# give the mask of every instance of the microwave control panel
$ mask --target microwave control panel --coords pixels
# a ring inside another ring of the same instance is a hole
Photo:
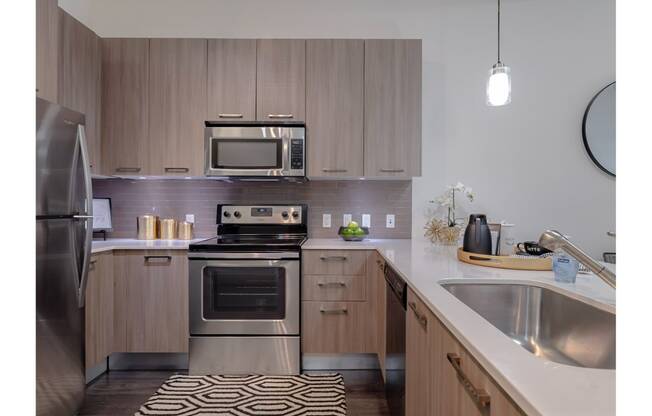
[[[304,161],[304,141],[300,139],[291,139],[290,157],[291,165],[291,169],[300,169],[298,170],[304,169],[303,163]]]

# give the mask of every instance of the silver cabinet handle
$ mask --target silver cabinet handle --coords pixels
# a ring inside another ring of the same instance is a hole
[[[341,287],[346,287],[346,283],[341,281],[337,282],[319,282],[318,281],[317,286],[322,287],[334,286]]]
[[[166,173],[185,173],[189,172],[189,168],[183,167],[165,167],[164,169]]]
[[[243,118],[243,114],[239,113],[219,113],[218,116],[220,118]]]
[[[146,263],[161,263],[156,261],[157,260],[162,260],[165,262],[171,262],[172,260],[172,256],[164,255],[152,255],[150,256],[144,256],[144,259]]]
[[[325,314],[347,314],[348,312],[347,308],[346,308],[326,309],[322,307],[320,309],[320,313]]]
[[[91,215],[73,215],[73,218],[76,219],[82,220],[86,219],[90,219],[95,218]]]
[[[461,359],[459,355],[455,353],[447,353],[446,355],[447,359],[453,367],[460,381],[465,389],[470,395],[474,402],[481,408],[486,408],[490,406],[491,400],[490,395],[483,389],[476,388],[471,382],[461,367]]]
[[[612,231],[608,231],[607,234],[607,235],[612,237],[616,237],[616,232]]]
[[[293,114],[268,114],[267,118],[278,119],[289,119],[293,118]]]
[[[419,312],[415,302],[408,302],[408,304],[410,308],[413,312],[419,323],[424,329],[428,329],[427,328],[428,321],[426,317]]]
[[[139,167],[119,167],[115,169],[116,172],[123,173],[137,173],[141,171],[141,168]]]
[[[387,173],[401,173],[406,171],[403,169],[380,169],[380,172]]]
[[[380,270],[384,270],[384,263],[380,260],[376,260],[376,262]]]
[[[325,168],[321,170],[326,173],[344,173],[349,171],[346,169],[331,169]]]
[[[325,261],[345,261],[349,258],[346,256],[320,256],[320,260]]]

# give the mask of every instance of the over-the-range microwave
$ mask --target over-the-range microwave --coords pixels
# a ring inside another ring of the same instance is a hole
[[[238,178],[245,177],[290,178],[301,179],[305,178],[305,124],[301,122],[289,121],[272,122],[256,121],[247,122],[237,121],[205,121],[205,176]]]

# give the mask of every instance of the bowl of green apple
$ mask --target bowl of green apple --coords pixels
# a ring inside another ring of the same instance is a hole
[[[346,227],[343,226],[339,228],[338,235],[346,241],[362,241],[367,237],[369,233],[369,229],[366,227],[360,227],[358,223],[352,220]]]

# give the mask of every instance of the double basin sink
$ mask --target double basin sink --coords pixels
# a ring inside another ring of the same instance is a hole
[[[581,301],[546,288],[525,284],[483,283],[441,283],[441,286],[526,350],[540,358],[558,363],[574,366],[601,369],[616,369],[616,318],[615,314]]]

